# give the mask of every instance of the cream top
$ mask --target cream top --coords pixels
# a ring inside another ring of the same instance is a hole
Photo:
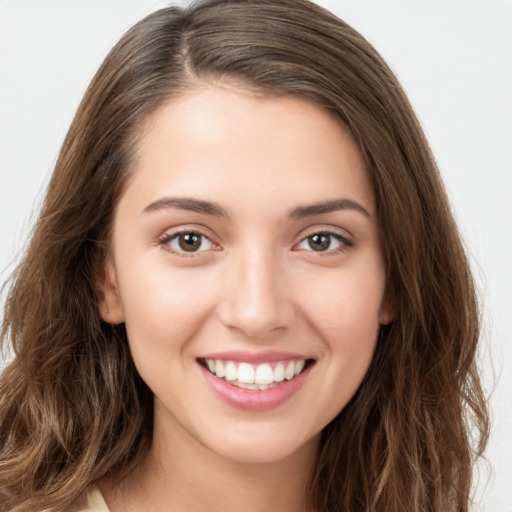
[[[110,512],[108,507],[99,489],[95,486],[91,486],[87,496],[87,503],[86,507],[79,512]]]

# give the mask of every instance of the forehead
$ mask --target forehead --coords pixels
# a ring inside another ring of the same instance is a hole
[[[224,84],[199,87],[164,104],[147,120],[139,140],[133,173],[129,181],[125,195],[132,196],[142,208],[159,194],[192,196],[207,200],[225,201],[233,199],[233,195],[255,201],[263,208],[279,205],[292,208],[296,202],[312,202],[345,196],[363,203],[369,211],[374,211],[374,198],[367,168],[362,154],[346,128],[332,116],[312,102],[292,96],[262,98],[245,89]]]

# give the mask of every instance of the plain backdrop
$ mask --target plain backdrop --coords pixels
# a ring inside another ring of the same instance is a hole
[[[325,0],[317,1],[351,24],[370,40],[395,71],[409,96],[423,125],[437,158],[474,267],[482,302],[484,325],[482,361],[488,391],[494,390],[492,397],[493,430],[488,452],[489,465],[481,465],[475,489],[477,509],[487,512],[512,512],[512,243],[512,0]],[[0,280],[7,278],[27,239],[61,143],[85,88],[105,55],[126,29],[146,14],[169,3],[155,0],[0,0]]]

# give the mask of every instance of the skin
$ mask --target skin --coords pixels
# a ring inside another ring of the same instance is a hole
[[[385,300],[385,274],[374,195],[362,154],[344,127],[319,107],[295,97],[258,98],[246,90],[224,83],[215,85],[204,84],[162,106],[145,126],[134,171],[116,209],[110,255],[106,267],[100,315],[109,323],[125,322],[131,350],[137,369],[155,395],[155,429],[152,450],[144,464],[117,489],[106,480],[99,485],[111,510],[237,510],[304,510],[304,488],[313,464],[321,430],[340,412],[358,388],[371,362],[380,326],[389,322],[393,315]],[[303,354],[315,361],[299,390],[282,405],[263,411],[240,410],[218,399],[206,381],[197,358],[225,350],[240,350],[250,354],[276,350]],[[192,198],[217,204],[226,216],[211,215],[170,205],[167,198]],[[176,231],[203,233],[198,251],[181,251]],[[297,208],[341,199],[352,201],[333,211],[311,213]],[[327,233],[322,250],[312,243],[314,234]]]

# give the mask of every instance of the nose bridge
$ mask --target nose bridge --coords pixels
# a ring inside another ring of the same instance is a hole
[[[270,247],[254,243],[248,243],[237,251],[227,268],[226,291],[225,298],[222,308],[221,320],[227,326],[241,330],[251,337],[262,338],[269,336],[276,330],[286,328],[293,319],[294,309],[286,282],[286,276],[275,250]]]

